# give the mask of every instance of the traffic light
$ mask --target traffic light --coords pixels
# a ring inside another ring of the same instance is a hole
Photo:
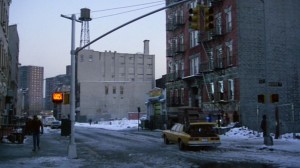
[[[189,17],[189,23],[190,21],[189,25],[190,29],[197,30],[201,29],[200,28],[200,6],[198,5],[194,8],[190,8],[189,11],[190,16]]]
[[[273,103],[279,102],[279,95],[277,94],[272,94],[270,98],[272,104]]]
[[[264,104],[265,102],[265,95],[261,94],[257,96],[258,98],[258,103],[260,103]]]
[[[205,24],[205,29],[206,31],[210,31],[213,30],[214,26],[214,12],[212,7],[207,7],[204,9],[204,13],[205,19],[204,18]]]
[[[59,104],[63,102],[63,92],[54,92],[52,95],[52,102],[56,104]]]

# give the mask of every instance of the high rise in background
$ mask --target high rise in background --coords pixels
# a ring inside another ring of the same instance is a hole
[[[299,130],[299,123],[300,99],[300,28],[299,11],[300,1],[296,0],[287,1],[281,0],[253,0],[249,1],[243,0],[195,0],[183,5],[171,8],[166,10],[167,50],[167,73],[166,78],[168,114],[186,111],[196,111],[204,117],[209,117],[215,121],[218,117],[224,121],[238,121],[252,129],[259,130],[259,122],[263,114],[267,115],[270,120],[270,127],[273,132],[280,123],[281,132],[292,132],[294,128]],[[166,0],[167,5],[177,0]]]
[[[35,66],[23,66],[19,67],[19,88],[22,89],[24,98],[23,107],[23,114],[26,116],[39,115],[40,113],[43,109],[43,91],[44,73],[44,69],[43,67]]]

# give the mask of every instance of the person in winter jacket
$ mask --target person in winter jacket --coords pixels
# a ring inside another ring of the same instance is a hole
[[[33,119],[30,124],[30,132],[32,133],[33,139],[33,150],[31,151],[36,151],[36,149],[40,149],[40,134],[43,134],[43,125],[41,121],[40,121],[36,115],[33,118]]]

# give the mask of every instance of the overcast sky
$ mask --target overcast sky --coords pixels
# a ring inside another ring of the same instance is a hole
[[[71,43],[71,21],[60,16],[62,14],[66,15],[77,14],[76,17],[79,18],[81,8],[89,8],[91,11],[91,16],[93,20],[89,23],[91,41],[103,34],[124,23],[149,12],[165,6],[165,0],[70,0],[12,0],[9,19],[10,25],[17,24],[20,41],[20,45],[19,62],[23,65],[31,65],[44,67],[44,77],[47,78],[62,74],[65,74],[65,69],[66,65],[70,65],[71,59],[70,55]],[[150,54],[154,54],[156,59],[155,78],[159,78],[166,73],[166,59],[165,55],[166,51],[165,42],[166,37],[165,26],[165,11],[161,11],[129,25],[101,39],[93,44],[90,48],[96,51],[115,51],[119,53],[143,53],[143,42],[145,39],[150,40]],[[76,47],[80,46],[80,34],[81,24],[76,22]],[[105,9],[119,8],[112,10]]]

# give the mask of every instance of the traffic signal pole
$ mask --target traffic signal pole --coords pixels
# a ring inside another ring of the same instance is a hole
[[[72,13],[72,17],[68,17],[64,15],[62,15],[60,16],[71,20],[72,21],[71,42],[71,92],[70,111],[71,128],[70,143],[69,141],[68,152],[68,157],[71,159],[76,159],[77,157],[77,150],[75,140],[75,130],[74,128],[75,120],[75,83],[76,85],[75,80],[75,22],[82,22],[77,20],[76,19],[76,15]]]
[[[62,15],[60,16],[71,20],[72,22],[71,44],[71,74],[72,72],[71,81],[71,101],[70,106],[71,112],[70,110],[71,128],[71,132],[70,141],[68,149],[68,157],[72,159],[78,158],[77,157],[77,151],[75,141],[75,136],[74,138],[75,132],[74,126],[75,122],[75,92],[76,94],[75,87],[76,83],[75,78],[75,65],[76,61],[75,59],[79,52],[80,51],[89,46],[95,42],[108,35],[115,31],[132,23],[143,18],[158,12],[165,9],[173,7],[177,5],[185,3],[192,0],[185,0],[178,2],[153,11],[141,16],[136,18],[121,25],[102,35],[90,42],[83,46],[79,48],[75,49],[75,22],[82,22],[78,20],[77,20],[75,14],[72,14],[72,17],[64,16],[66,15]]]

